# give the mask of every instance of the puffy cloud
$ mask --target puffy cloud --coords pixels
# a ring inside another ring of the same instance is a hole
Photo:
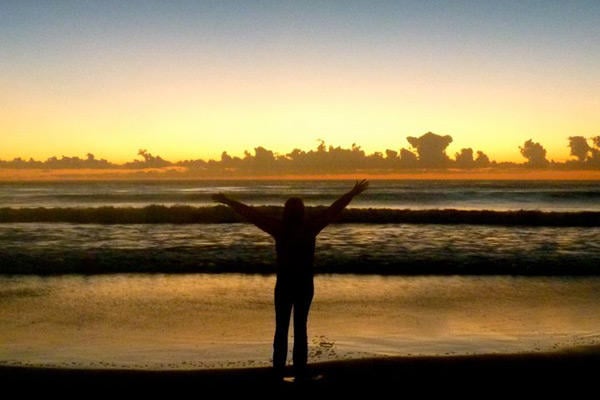
[[[569,139],[570,155],[577,157],[579,161],[583,162],[587,159],[590,153],[591,149],[587,142],[586,138],[582,136],[570,136]]]
[[[153,155],[145,149],[140,149],[137,154],[142,157],[144,161],[136,160],[124,164],[124,167],[129,168],[161,168],[173,165],[170,161],[165,160],[159,156],[155,156]]]
[[[475,159],[471,148],[463,148],[460,152],[455,154],[455,162],[457,167],[466,169],[473,168],[478,168],[489,167],[490,163],[489,157],[481,151],[477,151]]]
[[[402,148],[400,152],[401,165],[404,167],[409,168],[413,168],[418,166],[418,159],[416,154],[404,148]]]
[[[442,136],[429,132],[419,137],[407,137],[408,142],[417,150],[420,166],[428,168],[442,168],[448,166],[449,160],[445,150],[452,141],[452,137],[448,135]]]
[[[477,151],[477,156],[475,160],[476,165],[479,167],[488,167],[491,163],[490,159],[489,158],[486,154],[481,151]]]
[[[460,168],[473,168],[475,165],[475,161],[473,157],[473,150],[470,148],[465,148],[461,149],[460,153],[456,153],[455,158],[456,162],[456,166]]]
[[[529,160],[525,163],[532,167],[546,167],[549,163],[546,157],[546,150],[541,144],[534,142],[530,139],[524,143],[523,147],[519,147],[522,156]]]

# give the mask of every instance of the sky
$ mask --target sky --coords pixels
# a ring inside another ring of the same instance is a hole
[[[492,160],[522,162],[519,147],[529,138],[547,148],[549,160],[563,161],[569,158],[568,137],[600,135],[600,1],[248,1],[1,1],[0,9],[0,159],[29,158],[43,160],[52,156],[84,156],[89,152],[114,162],[131,161],[142,147],[171,161],[190,159],[219,159],[223,151],[240,156],[260,145],[283,155],[295,149],[311,150],[323,139],[328,145],[349,147],[355,142],[368,153],[411,147],[405,138],[430,132],[454,138],[448,149],[449,156],[466,147],[484,151]]]

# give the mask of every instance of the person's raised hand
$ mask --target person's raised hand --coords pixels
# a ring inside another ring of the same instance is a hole
[[[353,196],[357,195],[361,193],[367,189],[369,185],[369,182],[365,179],[360,180],[362,181],[357,181],[351,191],[351,192]]]

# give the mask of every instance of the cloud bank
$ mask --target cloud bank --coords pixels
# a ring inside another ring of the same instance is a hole
[[[407,136],[409,148],[387,149],[383,152],[368,154],[358,145],[354,144],[349,148],[329,146],[321,140],[316,149],[305,151],[297,148],[286,154],[279,154],[262,146],[255,147],[252,152],[246,151],[242,157],[230,155],[224,150],[219,160],[192,159],[173,162],[154,155],[145,149],[139,149],[138,158],[123,164],[116,164],[104,159],[97,159],[92,153],[88,153],[85,158],[75,157],[51,157],[45,161],[27,160],[19,158],[9,161],[0,160],[0,168],[9,169],[55,169],[120,170],[171,169],[173,173],[202,177],[219,177],[265,175],[313,175],[353,173],[357,172],[379,174],[418,171],[432,171],[496,169],[517,168],[524,169],[565,170],[600,170],[600,136],[588,138],[581,136],[572,136],[568,138],[568,145],[572,159],[565,162],[556,162],[547,159],[547,152],[543,145],[530,139],[524,142],[519,148],[520,154],[525,160],[521,163],[497,162],[489,158],[483,151],[464,147],[451,158],[445,150],[453,140],[450,135],[440,135],[428,132],[419,137]]]

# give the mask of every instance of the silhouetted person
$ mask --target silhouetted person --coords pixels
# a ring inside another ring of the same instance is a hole
[[[229,206],[236,212],[274,238],[276,249],[276,281],[274,298],[276,325],[273,346],[273,365],[276,376],[282,379],[286,362],[288,345],[288,331],[292,308],[294,312],[294,336],[293,359],[294,372],[297,378],[305,378],[308,352],[307,323],[308,315],[314,292],[313,277],[313,265],[316,237],[322,230],[336,218],[355,196],[367,189],[369,183],[365,180],[356,183],[352,189],[343,195],[321,213],[311,218],[305,218],[305,209],[302,199],[295,197],[289,198],[285,204],[281,220],[264,214],[255,208],[229,198],[221,193],[212,196],[215,201]]]

